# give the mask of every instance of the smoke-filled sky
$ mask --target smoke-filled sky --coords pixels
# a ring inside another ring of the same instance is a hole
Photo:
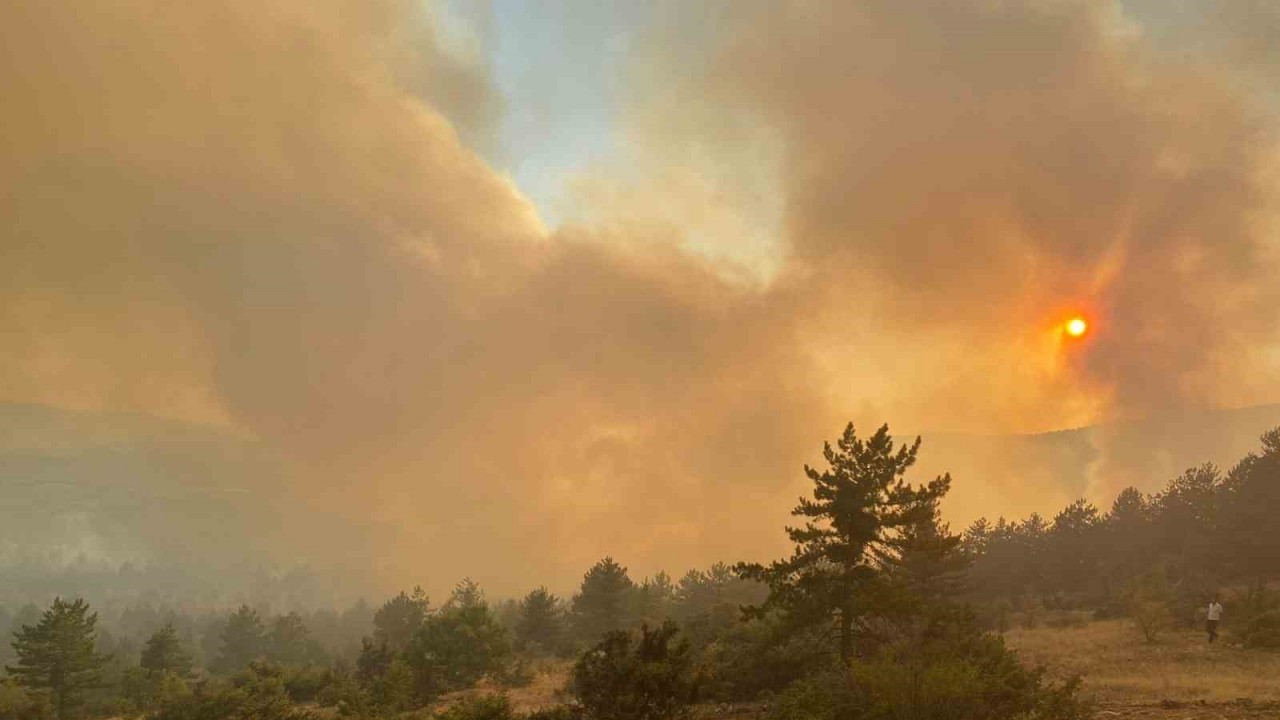
[[[272,459],[224,484],[264,503],[226,536],[318,565],[367,570],[377,585],[446,587],[466,573],[505,593],[543,582],[562,588],[606,552],[644,572],[780,553],[784,514],[805,485],[801,470],[847,422],[943,437],[998,437],[1280,401],[1280,94],[1280,10],[1264,0],[956,0],[587,2],[344,0],[161,2],[153,0],[0,1],[0,402],[106,417],[150,417],[198,426]],[[1092,437],[1085,476],[1069,488],[1053,484],[1054,460],[947,445],[960,468],[948,507],[954,519],[1051,509],[1079,493],[1104,503],[1123,485],[1158,486],[1150,465],[1165,438],[1117,430]],[[5,441],[5,448],[64,447],[48,429]],[[1085,339],[1066,339],[1061,324],[1078,312],[1092,323]]]

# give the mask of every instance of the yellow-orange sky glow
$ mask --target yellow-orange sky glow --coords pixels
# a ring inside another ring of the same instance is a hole
[[[1138,21],[1123,2],[1104,0],[663,1],[617,51],[612,148],[566,176],[557,223],[548,223],[492,151],[504,104],[485,56],[445,37],[439,5],[418,0],[103,0],[0,3],[0,403],[174,420],[223,432],[273,463],[227,483],[287,509],[239,534],[290,556],[366,570],[390,587],[445,588],[466,574],[501,592],[568,583],[606,552],[644,573],[729,560],[777,557],[785,540],[780,530],[811,465],[847,422],[926,435],[919,472],[954,471],[950,519],[1049,512],[1082,494],[1105,504],[1120,486],[1164,482],[1156,439],[1100,434],[1062,452],[1012,450],[1008,436],[1280,400],[1280,249],[1280,115],[1273,90],[1280,59],[1259,28],[1280,28],[1265,3],[1230,3],[1185,28]],[[0,436],[10,450],[73,454],[84,449],[37,431]],[[523,85],[534,109],[557,106],[556,77],[531,64]],[[163,549],[160,530],[142,542],[101,541],[121,558]],[[0,520],[18,538],[44,531],[15,508]],[[1096,327],[1080,343],[1062,333],[1071,311]],[[114,529],[77,516],[66,527],[107,538]],[[166,460],[188,446],[146,438]],[[95,434],[85,445],[116,449],[126,440]]]

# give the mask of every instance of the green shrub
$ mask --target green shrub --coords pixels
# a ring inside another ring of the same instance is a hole
[[[852,669],[853,682],[865,704],[865,718],[910,718],[914,720],[965,720],[981,718],[1037,717],[1042,718],[1084,718],[1069,699],[1075,688],[1043,690],[1038,674],[1027,672],[1010,659],[999,658],[1002,650],[980,651],[976,656],[934,657],[923,659],[901,652],[854,665]]]
[[[191,696],[191,691],[188,685],[187,679],[171,671],[152,672],[139,668],[129,668],[123,675],[119,685],[124,698],[135,708],[144,710],[179,702]]]
[[[1126,595],[1129,605],[1129,615],[1147,642],[1155,642],[1159,634],[1172,627],[1175,619],[1171,607],[1175,600],[1173,588],[1168,579],[1166,571],[1162,566],[1158,566],[1135,578]]]
[[[313,666],[287,668],[284,674],[284,687],[291,700],[297,703],[303,703],[316,701],[327,686],[335,681],[334,674],[330,669]]]
[[[1174,622],[1173,614],[1166,603],[1156,600],[1135,600],[1130,607],[1130,615],[1135,625],[1148,643],[1154,643],[1160,634],[1173,626]]]
[[[191,696],[172,700],[151,716],[151,720],[313,720],[314,714],[294,707],[286,691],[283,672],[278,666],[255,661],[243,672],[235,678],[231,686],[208,684],[200,684]]]
[[[756,700],[761,693],[781,691],[802,678],[835,668],[837,660],[830,643],[821,628],[796,627],[777,615],[770,615],[758,620],[738,623],[704,648],[698,662],[704,668],[702,694],[711,699],[723,701]]]
[[[898,638],[852,664],[847,677],[839,675],[802,680],[780,695],[770,707],[769,720],[986,720],[1003,720],[1007,718],[1034,718],[1038,720],[1083,720],[1088,709],[1076,698],[1077,682],[1055,685],[1044,682],[1042,671],[1024,668],[1000,637],[980,632],[973,620],[954,613],[951,617],[931,619],[901,632]]]
[[[1250,648],[1275,649],[1280,647],[1280,594],[1261,586],[1253,586],[1236,604],[1235,617],[1232,621],[1233,633],[1241,644]]]
[[[667,720],[686,717],[697,694],[697,682],[693,672],[693,661],[687,642],[671,643],[678,630],[674,623],[668,622],[656,630],[643,625],[638,636],[622,631],[612,632],[579,659],[574,668],[571,689],[588,716],[595,720]]]
[[[1258,614],[1251,617],[1243,634],[1243,643],[1246,647],[1255,648],[1275,649],[1280,648],[1280,609],[1272,609]]]
[[[367,694],[360,699],[366,698],[371,707],[380,712],[394,713],[410,709],[429,697],[417,690],[414,671],[406,662],[397,658],[391,662],[384,674],[374,679],[367,688]]]
[[[829,671],[802,678],[771,699],[768,705],[768,720],[840,720],[859,717],[860,707],[859,699],[849,684],[849,678],[837,671]]]
[[[483,677],[500,672],[509,650],[506,632],[483,603],[456,607],[431,617],[413,637],[402,658],[412,670],[418,702],[425,702],[444,692],[467,688]]]
[[[526,687],[532,683],[535,678],[536,674],[533,664],[528,657],[522,655],[517,657],[509,663],[499,668],[494,674],[494,680],[503,687],[510,688]]]
[[[0,682],[0,720],[47,720],[53,717],[53,710],[46,693],[31,690],[15,684],[9,679],[5,679]]]
[[[327,673],[326,683],[318,690],[315,699],[316,703],[323,707],[334,707],[359,689],[357,678],[351,672],[346,664],[338,662]]]

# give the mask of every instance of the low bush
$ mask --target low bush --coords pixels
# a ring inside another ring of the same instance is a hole
[[[499,624],[485,604],[456,607],[431,616],[413,637],[403,655],[403,660],[412,671],[417,702],[426,702],[441,693],[468,688],[483,677],[499,673],[510,650],[505,629]]]
[[[1235,617],[1232,621],[1233,634],[1239,643],[1250,648],[1273,649],[1280,648],[1280,594],[1263,586],[1253,586],[1236,603]]]
[[[53,710],[46,693],[30,690],[15,684],[8,679],[0,680],[0,720],[47,720],[53,717]]]
[[[589,717],[595,720],[669,720],[686,717],[697,695],[697,682],[693,669],[693,660],[687,642],[672,643],[678,631],[674,623],[668,622],[655,630],[643,625],[638,636],[620,631],[610,633],[598,644],[583,654],[574,667],[571,690]]]
[[[291,700],[297,703],[304,703],[316,701],[327,686],[335,682],[334,672],[329,669],[313,666],[290,668],[284,673],[283,678],[285,689]]]
[[[279,667],[267,663],[253,662],[248,669],[236,677],[231,685],[204,683],[198,685],[192,695],[166,704],[151,716],[151,720],[314,720],[314,714],[294,706],[285,688],[284,673]]]
[[[836,657],[821,628],[797,627],[775,614],[760,619],[739,623],[703,649],[698,661],[703,671],[702,696],[719,701],[754,701],[763,693],[780,692],[803,677],[835,669]]]
[[[846,674],[834,670],[804,677],[769,699],[767,720],[840,720],[862,717],[858,714],[862,709],[858,695],[850,685],[850,679]]]
[[[503,687],[510,688],[526,687],[532,683],[536,675],[534,664],[527,656],[520,655],[516,657],[510,662],[502,666],[494,672],[493,680]]]
[[[947,618],[936,618],[902,632],[900,636],[852,665],[847,675],[808,678],[795,684],[770,704],[769,720],[981,720],[1030,717],[1039,720],[1084,720],[1089,710],[1076,696],[1078,681],[1055,685],[1045,681],[1041,670],[1024,668],[999,636],[982,633],[972,620],[956,614]]]
[[[1147,643],[1154,643],[1159,635],[1174,625],[1174,616],[1166,603],[1156,600],[1135,600],[1130,607],[1130,617]]]
[[[1164,567],[1157,566],[1137,577],[1125,593],[1129,606],[1130,617],[1148,643],[1155,642],[1159,635],[1173,626],[1175,622],[1175,617],[1172,607],[1176,600],[1176,594]]]
[[[187,679],[175,673],[166,671],[160,672],[149,671],[140,667],[132,667],[120,674],[115,686],[118,697],[114,698],[118,706],[113,708],[101,701],[95,709],[99,714],[136,714],[140,711],[145,711],[179,702],[191,694]]]

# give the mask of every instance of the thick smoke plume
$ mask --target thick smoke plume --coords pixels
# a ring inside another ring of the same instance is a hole
[[[1276,105],[1252,83],[1261,53],[1170,56],[1117,6],[1102,2],[723,2],[671,4],[639,35],[627,73],[626,136],[637,163],[603,163],[582,175],[574,221],[549,230],[513,185],[479,156],[502,112],[483,64],[447,52],[432,11],[404,0],[171,3],[105,0],[0,5],[0,93],[6,105],[0,142],[1,401],[160,416],[209,426],[272,456],[271,470],[232,482],[271,501],[275,517],[252,520],[259,543],[322,565],[371,570],[383,584],[443,587],[469,573],[502,593],[536,582],[568,583],[604,551],[627,558],[639,572],[776,553],[782,516],[803,481],[799,469],[847,419],[913,432],[1018,433],[1277,400]],[[1059,499],[1038,457],[977,459],[956,456],[975,471],[956,480],[956,518],[1028,508],[1028,485]],[[1122,484],[1162,482],[1142,474],[1152,437],[1100,436],[1082,489],[1100,500]],[[1065,344],[1057,326],[1075,311],[1088,313],[1097,330],[1084,344]],[[1206,28],[1233,48],[1235,22]]]

